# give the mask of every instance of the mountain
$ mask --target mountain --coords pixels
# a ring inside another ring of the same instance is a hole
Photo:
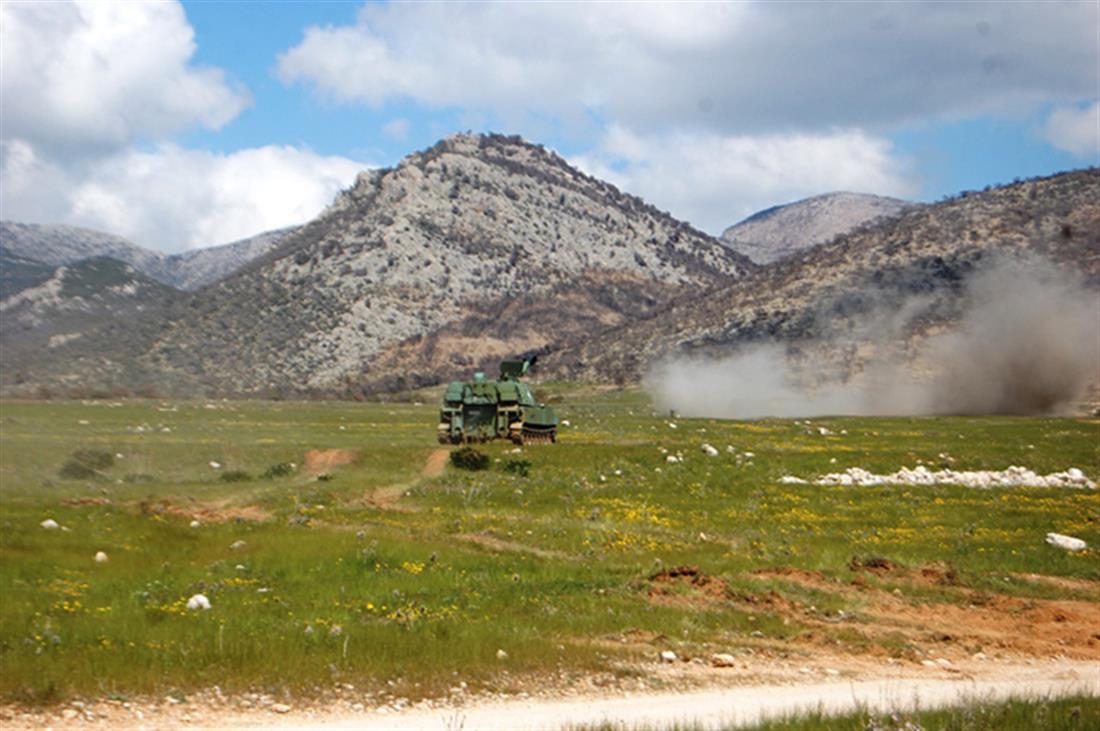
[[[165,315],[180,292],[145,275],[128,263],[106,257],[94,257],[52,269],[48,277],[0,301],[0,367],[6,384],[85,384],[87,374],[95,374],[95,380],[138,385],[141,381],[141,370],[117,355],[144,341],[142,330],[145,322],[154,322]]]
[[[146,319],[143,339],[115,352],[118,360],[137,365],[166,391],[253,394],[312,392],[340,393],[377,386],[392,373],[383,363],[400,361],[394,349],[415,340],[436,343],[433,367],[418,365],[414,380],[446,377],[489,354],[553,347],[576,334],[634,321],[683,292],[699,292],[754,272],[756,266],[711,237],[600,180],[582,174],[555,153],[512,136],[460,134],[408,157],[395,168],[365,172],[315,220],[286,234],[276,246],[231,275],[173,303],[169,312],[155,323]],[[487,347],[486,325],[498,325],[494,347]],[[73,340],[74,357],[85,346]]]
[[[198,249],[164,257],[165,283],[182,290],[196,290],[231,274],[253,260],[273,249],[299,227],[288,227],[263,233],[231,243]]]
[[[722,241],[736,251],[748,257],[758,264],[768,264],[806,248],[825,243],[860,226],[884,217],[894,216],[916,204],[895,198],[848,192],[836,192],[816,196],[788,204],[772,207],[759,212],[728,228],[721,235]]]
[[[0,244],[13,255],[56,267],[94,257],[109,257],[129,264],[139,271],[160,280],[163,275],[163,255],[140,247],[124,238],[110,234],[74,226],[54,224],[30,224],[7,221],[0,221]]]
[[[371,362],[385,350],[409,338],[422,338],[509,302],[554,310],[561,298],[552,293],[586,296],[592,281],[615,280],[625,291],[612,307],[619,322],[636,317],[634,302],[664,302],[675,288],[703,289],[742,276],[756,267],[710,237],[602,181],[583,174],[554,153],[516,137],[459,134],[406,158],[395,168],[365,173],[320,216],[235,275],[208,287],[159,338],[150,357],[206,390],[231,387],[248,394],[283,389],[344,389],[375,378],[380,370]],[[561,332],[552,322],[537,333],[521,330],[508,333],[503,348],[511,350],[554,343]],[[467,362],[466,345],[458,344],[444,360],[450,373]]]
[[[42,283],[52,275],[55,267],[36,260],[27,258],[13,252],[4,246],[0,244],[0,301],[22,290]]]
[[[936,204],[908,208],[894,217],[860,227],[827,243],[792,255],[731,284],[719,286],[705,296],[682,297],[651,317],[601,335],[546,361],[556,376],[590,380],[638,380],[654,362],[670,355],[724,355],[756,343],[780,343],[796,348],[804,344],[814,349],[807,356],[822,373],[858,367],[864,342],[858,330],[871,315],[921,298],[930,315],[923,329],[949,328],[958,314],[956,298],[965,279],[983,260],[997,255],[1031,253],[1085,276],[1094,284],[1100,283],[1100,170],[1094,168],[1035,179],[962,196]],[[833,349],[814,348],[824,337],[839,345]]]
[[[70,264],[93,257],[106,257],[130,264],[138,271],[160,282],[179,289],[197,289],[230,274],[252,259],[270,250],[295,229],[291,227],[263,233],[237,242],[171,255],[166,255],[143,248],[119,236],[74,226],[47,224],[31,224],[3,221],[0,225],[0,245],[5,257],[52,267]],[[6,289],[2,299],[17,290]],[[16,286],[14,279],[8,288]]]

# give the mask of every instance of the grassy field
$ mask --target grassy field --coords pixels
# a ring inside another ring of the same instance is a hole
[[[1056,599],[1071,607],[1097,601],[1100,496],[1095,490],[938,487],[829,487],[778,484],[782,475],[808,477],[854,465],[881,472],[919,464],[990,470],[1021,464],[1043,473],[1078,467],[1096,480],[1100,471],[1100,423],[1095,420],[996,418],[842,419],[735,421],[669,418],[652,413],[642,393],[545,389],[568,426],[554,446],[485,445],[492,467],[480,473],[440,467],[434,392],[421,404],[106,401],[3,404],[0,445],[0,694],[9,701],[44,702],[80,695],[185,694],[211,686],[305,694],[342,682],[414,697],[440,695],[459,682],[507,691],[598,672],[626,677],[667,648],[686,658],[717,652],[872,654],[918,663],[930,638],[875,613],[889,600],[932,614],[976,606],[1022,617]],[[1043,543],[1048,530],[1088,540],[1089,550],[1071,554]],[[990,645],[963,632],[954,638],[962,653],[1028,650]],[[1086,637],[1060,651],[1087,658],[1097,644]],[[196,592],[208,596],[213,609],[191,611],[184,604]],[[55,519],[61,530],[40,528],[44,519]],[[702,453],[703,442],[718,448],[718,457]]]

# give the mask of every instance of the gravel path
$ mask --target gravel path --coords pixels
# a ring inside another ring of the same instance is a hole
[[[268,701],[246,711],[228,697],[223,703],[205,704],[196,697],[186,704],[149,704],[102,702],[87,704],[73,702],[43,713],[0,707],[0,727],[7,731],[50,728],[56,729],[260,729],[275,731],[381,730],[406,731],[548,731],[607,722],[624,731],[640,727],[657,731],[677,724],[696,724],[702,729],[719,729],[733,725],[748,725],[769,717],[818,708],[835,714],[863,706],[878,711],[912,708],[917,703],[923,709],[963,703],[970,699],[997,700],[1012,697],[1055,697],[1067,694],[1100,695],[1100,663],[1060,659],[998,667],[977,678],[935,670],[921,677],[908,673],[879,678],[736,686],[695,691],[644,692],[506,700],[471,699],[461,707],[422,704],[398,710],[391,706],[353,711],[349,706],[299,700],[292,706]]]

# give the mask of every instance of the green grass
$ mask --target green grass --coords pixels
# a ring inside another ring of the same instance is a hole
[[[666,646],[685,654],[759,645],[761,640],[782,646],[803,631],[797,620],[739,601],[701,601],[683,586],[684,601],[653,602],[647,578],[661,568],[689,564],[726,583],[733,598],[774,590],[791,602],[860,615],[860,603],[840,593],[749,574],[770,567],[797,567],[850,581],[852,556],[885,556],[912,569],[937,560],[953,565],[960,586],[903,587],[913,601],[964,603],[969,589],[1032,598],[1089,596],[1018,577],[1023,573],[1100,580],[1095,549],[1072,555],[1043,544],[1044,533],[1057,530],[1100,544],[1100,498],[1095,490],[780,486],[780,475],[812,476],[854,465],[882,472],[950,456],[955,468],[997,468],[1020,463],[1043,473],[1078,466],[1095,479],[1100,469],[1100,424],[1094,420],[1005,418],[819,419],[833,437],[788,420],[736,421],[677,419],[675,430],[635,392],[580,391],[555,384],[548,388],[560,416],[570,422],[557,445],[525,448],[520,456],[506,443],[479,446],[494,462],[483,472],[447,468],[438,478],[420,474],[435,445],[436,403],[309,403],[116,401],[3,403],[0,460],[0,696],[45,702],[78,694],[187,692],[217,684],[227,690],[262,687],[307,693],[339,681],[415,696],[441,694],[461,680],[476,688],[516,689],[532,678],[617,670]],[[309,449],[356,449],[359,459],[318,479],[301,468]],[[60,471],[77,451],[117,455],[88,479],[66,479]],[[247,507],[267,519],[188,524],[196,513]],[[836,642],[860,652],[869,640],[848,627],[837,627]],[[181,604],[198,591],[211,598],[212,611],[188,612]],[[607,642],[633,630],[661,638],[647,645]],[[904,637],[875,640],[892,652],[905,645]],[[53,517],[69,531],[45,531],[38,525]],[[684,454],[684,462],[670,465],[659,448]],[[888,576],[870,580],[889,590],[898,581]],[[717,458],[701,453],[703,441],[720,449]],[[511,461],[525,460],[524,469],[504,469]],[[100,549],[110,561],[92,561]]]
[[[832,715],[817,711],[796,714],[750,726],[731,726],[723,731],[872,731],[1032,731],[1039,728],[1045,731],[1083,731],[1100,727],[1100,698],[1088,696],[1071,696],[1051,699],[1014,699],[1001,702],[971,702],[958,707],[933,710],[878,712],[863,709],[846,714]],[[635,731],[647,731],[647,726],[604,725],[577,727],[575,731]],[[664,731],[696,731],[703,727],[679,724],[671,727],[659,727]]]

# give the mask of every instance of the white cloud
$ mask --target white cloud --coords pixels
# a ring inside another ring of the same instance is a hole
[[[228,242],[271,229],[306,222],[318,214],[340,190],[349,186],[365,165],[342,157],[324,156],[292,147],[266,146],[222,155],[164,144],[151,152],[126,151],[77,166],[62,167],[36,156],[29,144],[18,140],[5,143],[0,180],[2,217],[25,221],[64,222],[114,233],[156,250],[173,251]]]
[[[190,65],[195,48],[193,32],[180,5],[173,2],[128,2],[0,3],[3,42],[0,46],[0,92],[4,98],[2,117],[5,140],[20,139],[32,144],[39,154],[60,158],[119,149],[139,139],[158,139],[196,125],[216,130],[239,114],[249,102],[244,91],[232,88],[221,70]]]
[[[579,13],[575,4],[507,3],[478,4],[374,3],[364,6],[354,26],[308,28],[301,42],[280,56],[278,70],[285,83],[302,82],[335,99],[379,106],[393,100],[411,100],[431,106],[488,112],[520,129],[518,120],[550,117],[566,123],[589,114],[644,132],[690,127],[725,134],[757,134],[778,129],[812,131],[859,127],[870,129],[936,118],[957,118],[989,113],[1020,114],[1044,102],[1065,103],[1092,96],[1098,81],[1096,31],[1100,6],[1094,3],[880,3],[592,4]]]
[[[714,235],[748,215],[768,206],[826,192],[844,190],[902,197],[915,195],[918,187],[910,175],[910,161],[898,155],[889,141],[855,130],[838,130],[814,134],[783,134],[752,136],[727,136],[710,133],[639,134],[613,124],[595,152],[569,160],[589,173],[607,180]]]
[[[1084,107],[1069,106],[1057,108],[1050,114],[1043,130],[1044,136],[1054,146],[1078,156],[1093,159],[1093,164],[1100,164],[1100,109],[1100,102],[1096,102]]]

